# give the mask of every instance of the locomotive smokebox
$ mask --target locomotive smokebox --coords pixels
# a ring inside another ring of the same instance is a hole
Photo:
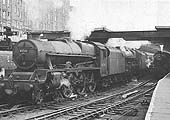
[[[81,54],[81,49],[78,44],[74,43],[76,42],[71,42],[64,39],[59,41],[50,41],[32,40],[26,39],[18,42],[15,46],[13,50],[13,59],[15,63],[19,69],[26,70],[38,67],[41,66],[39,67],[47,68],[47,54],[51,53],[52,54]],[[65,62],[67,61],[63,61],[63,65]],[[57,62],[56,58],[55,61],[56,62]],[[60,62],[62,61],[61,59]]]

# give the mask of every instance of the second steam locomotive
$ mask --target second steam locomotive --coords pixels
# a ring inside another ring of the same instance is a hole
[[[13,50],[13,59],[17,67],[17,69],[10,75],[8,79],[4,79],[0,81],[0,99],[19,95],[19,96],[24,95],[36,103],[40,103],[49,96],[53,98],[57,97],[59,93],[64,97],[68,98],[74,93],[81,95],[83,95],[88,92],[94,92],[97,87],[106,87],[110,85],[114,84],[118,82],[127,82],[132,74],[136,74],[136,73],[140,68],[139,62],[136,56],[141,57],[140,52],[131,49],[127,49],[123,50],[119,48],[107,46],[98,42],[86,41],[74,41],[69,38],[62,38],[58,39],[52,39],[45,41],[41,40],[29,39],[25,39],[18,42],[15,46]],[[144,63],[146,68],[145,60],[146,62],[147,56],[146,59],[143,59],[142,64]]]
[[[153,57],[154,58],[152,63],[150,67],[151,71],[154,73],[155,78],[160,79],[167,74],[170,70],[170,53],[167,51],[159,51],[155,53]]]

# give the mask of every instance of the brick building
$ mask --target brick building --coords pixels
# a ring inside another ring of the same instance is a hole
[[[22,30],[26,29],[32,29],[31,21],[28,19],[27,15],[27,11],[25,3],[23,0],[0,0],[0,31],[3,31],[3,26],[8,26],[12,28],[12,30],[24,31]]]
[[[4,26],[8,25],[11,26],[11,4],[10,0],[0,0],[0,31],[4,30],[3,29],[3,25]]]
[[[62,2],[62,6],[58,7],[55,7],[51,1],[43,1],[47,3],[43,3],[47,5],[45,9],[47,10],[42,10],[41,7],[40,8],[39,11],[40,14],[39,19],[37,24],[39,24],[38,27],[35,25],[37,27],[34,29],[43,30],[48,30],[52,31],[61,30],[66,30],[67,28],[67,22],[69,18],[70,6],[70,0],[59,0]],[[42,2],[40,1],[42,0],[39,0],[39,2],[40,6],[41,6]],[[38,21],[33,21],[36,22]]]
[[[62,6],[58,7],[55,7],[55,6],[51,0],[38,0],[39,4],[39,11],[38,19],[34,20],[29,17],[29,13],[27,12],[30,12],[29,5],[25,0],[0,0],[0,31],[3,31],[3,26],[8,26],[12,28],[12,30],[19,31],[20,31],[19,37],[22,37],[22,33],[28,30],[51,30],[49,31],[63,30],[67,29],[67,22],[69,14],[70,8],[70,0],[59,0],[62,2]],[[42,1],[47,3],[43,3],[42,5]]]
[[[56,9],[56,22],[57,20],[56,25],[57,26],[56,29],[59,30],[63,30],[68,29],[67,26],[67,22],[69,18],[70,6],[71,8],[70,3],[70,1],[68,0],[62,0],[63,4],[61,8]]]

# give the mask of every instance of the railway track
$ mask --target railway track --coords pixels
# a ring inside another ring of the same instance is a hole
[[[1,104],[0,106],[0,110],[4,110],[2,109],[9,107],[9,104]]]
[[[152,88],[135,96],[129,98],[124,100],[122,100],[112,104],[106,105],[104,107],[98,108],[100,106],[97,106],[93,108],[90,109],[94,109],[92,111],[85,113],[79,114],[73,117],[69,118],[69,120],[78,120],[76,119],[83,120],[92,119],[97,118],[103,115],[112,113],[118,108],[120,107],[118,106],[123,106],[137,99],[147,93],[152,91],[152,89],[153,91],[155,87],[152,87]]]
[[[13,108],[14,107],[18,107],[27,106],[31,104],[32,103],[30,103],[27,101],[16,101],[18,102],[9,103],[11,104],[6,103],[0,104],[0,111],[4,110],[2,111],[4,111],[8,109],[8,110]]]
[[[147,84],[147,83],[151,81],[149,80],[143,83],[142,83],[135,87],[119,93],[112,95],[107,96],[99,99],[83,103],[76,105],[69,106],[65,107],[59,108],[56,107],[54,111],[52,112],[47,113],[35,116],[28,118],[25,119],[28,120],[32,120],[37,119],[35,120],[54,119],[63,119],[63,118],[72,120],[77,119],[86,119],[90,117],[96,116],[98,113],[99,117],[102,112],[103,114],[109,110],[117,107],[126,103],[126,104],[130,101],[134,100],[134,99],[143,95],[154,89],[154,87],[148,91],[140,92],[140,94],[136,96],[131,97],[126,99],[121,100],[121,95],[125,94],[126,93],[130,92],[134,90],[142,87]]]
[[[104,113],[105,114],[101,115],[96,114],[97,118],[97,119],[94,120],[121,120],[130,119],[126,117],[134,116],[133,117],[137,115],[139,111],[140,111],[139,106],[144,105],[149,105],[149,101],[150,101],[148,97],[151,97],[151,95],[156,85],[156,83],[153,87],[146,90],[144,90],[138,94],[134,95],[136,96],[129,97],[129,98],[124,100],[118,101],[118,105],[117,102],[114,107],[114,105],[110,108],[109,109],[105,109]],[[148,92],[150,96],[147,96],[147,94]],[[91,118],[89,117],[91,116],[87,117],[85,118]],[[79,119],[82,120],[84,119]],[[149,100],[146,100],[147,99]]]
[[[110,119],[108,120],[124,120],[128,119],[130,120],[129,118],[130,116],[130,118],[135,116],[139,117],[140,113],[139,114],[138,116],[138,112],[140,112],[140,108],[142,107],[139,107],[145,105],[149,105],[149,104],[148,100],[147,103],[143,103],[142,101],[135,101],[132,103],[128,103],[127,105],[118,107],[115,109],[114,110],[114,111],[106,113],[104,116],[101,116],[97,119],[96,120],[106,119],[106,120]]]
[[[32,112],[31,111],[39,110],[37,111],[49,109],[55,110],[52,112],[50,112],[46,114],[45,114],[41,116],[51,115],[49,114],[57,112],[57,110],[60,111],[66,111],[69,109],[67,108],[72,108],[74,111],[74,108],[78,108],[80,106],[82,106],[86,104],[93,104],[93,102],[97,102],[106,100],[107,99],[112,99],[117,96],[130,92],[143,86],[149,82],[151,81],[149,79],[148,81],[141,83],[137,86],[132,88],[119,93],[113,95],[109,95],[105,97],[95,100],[89,102],[89,100],[87,103],[83,104],[79,104],[79,106],[76,104],[77,105],[72,104],[71,107],[69,105],[65,106],[64,103],[59,105],[57,104],[60,103],[64,102],[67,100],[54,101],[46,103],[44,103],[41,105],[31,105],[23,106],[16,108],[4,110],[2,109],[4,111],[0,111],[0,118],[2,117],[6,117],[12,115],[18,114],[19,113],[23,113],[28,111]],[[35,116],[31,118],[27,118],[29,119],[33,119],[38,118],[42,115],[37,115],[39,116]],[[2,107],[6,105],[5,104],[3,105],[2,106]],[[71,101],[67,101],[68,103]],[[64,106],[66,107],[63,107]]]
[[[0,117],[5,117],[10,115],[13,114],[22,113],[20,112],[29,111],[34,109],[38,109],[38,107],[36,106],[31,105],[33,106],[28,106],[16,108],[3,111],[0,111]]]
[[[45,108],[42,108],[50,105],[53,104],[57,103],[55,102],[57,101],[53,101],[45,103],[44,103],[40,105],[33,105],[29,103],[30,104],[16,104],[12,105],[8,104],[4,104],[0,105],[0,118],[3,117],[9,116],[9,115],[13,114],[13,115],[18,113],[22,113],[26,111],[37,110],[35,109],[40,110]]]

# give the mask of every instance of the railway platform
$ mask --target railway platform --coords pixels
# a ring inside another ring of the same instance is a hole
[[[168,73],[165,77],[158,81],[158,83],[153,93],[149,108],[148,109],[147,114],[146,112],[145,120],[170,120],[170,73]]]

